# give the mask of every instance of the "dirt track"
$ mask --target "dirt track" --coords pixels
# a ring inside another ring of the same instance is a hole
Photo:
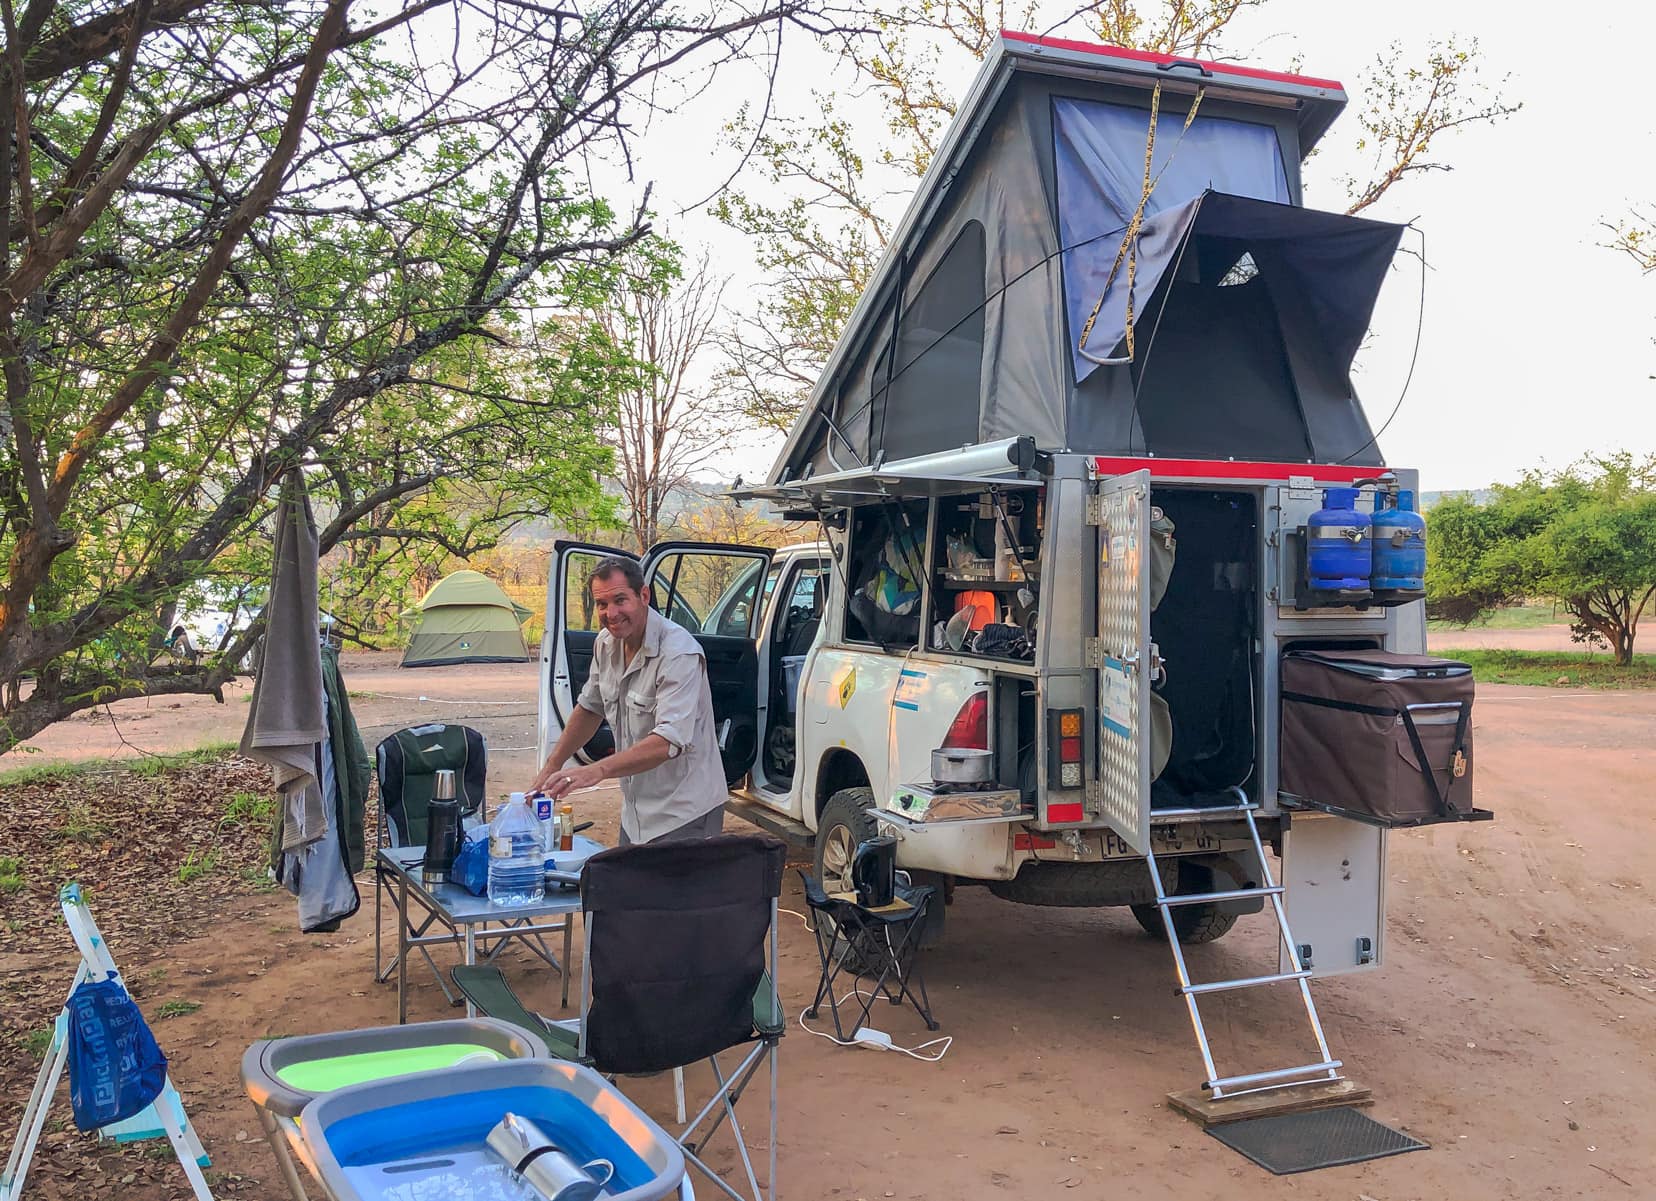
[[[1375,1090],[1373,1115],[1430,1141],[1431,1151],[1288,1178],[1272,1178],[1165,1108],[1164,1093],[1195,1084],[1201,1071],[1163,947],[1143,937],[1126,913],[1021,909],[972,888],[958,891],[947,941],[924,960],[938,1017],[955,1042],[941,1064],[833,1045],[793,1029],[783,1048],[780,1190],[785,1198],[1211,1198],[1292,1197],[1379,1201],[1651,1196],[1656,1154],[1647,1114],[1656,1109],[1656,945],[1650,891],[1656,696],[1489,687],[1479,696],[1478,803],[1498,811],[1496,823],[1411,832],[1393,837],[1385,969],[1315,986],[1330,1040],[1353,1076]],[[202,1002],[200,1011],[159,1027],[217,1168],[242,1177],[223,1191],[277,1201],[281,1189],[237,1080],[239,1054],[257,1036],[393,1022],[395,996],[370,981],[374,940],[365,914],[334,937],[300,937],[285,899],[268,896],[236,905],[210,937],[159,950],[114,946],[128,970],[164,964],[171,996]],[[401,672],[385,662],[350,660],[347,677],[352,701],[370,746],[384,730],[437,714],[480,726],[496,749],[534,742],[533,666]],[[1293,998],[1254,990],[1211,1009],[1218,1048],[1302,1046]],[[246,707],[185,704],[118,725],[130,742],[158,751],[237,735]],[[1203,977],[1245,975],[1273,960],[1271,923],[1257,916],[1190,958]],[[815,949],[801,920],[784,917],[782,981],[790,1014],[797,1014],[816,979]],[[66,723],[37,742],[48,755],[106,754],[118,742],[106,721]],[[53,1181],[47,1169],[34,1196],[181,1196],[107,1181]],[[491,757],[491,791],[503,792],[528,776],[533,752],[497,750]],[[508,969],[533,1005],[557,1007],[556,982],[519,957]],[[413,1017],[434,1018],[450,1012],[425,970],[414,973]],[[882,1022],[900,1044],[928,1038],[914,1015],[887,1009]],[[652,1113],[671,1116],[666,1080],[627,1082]],[[614,798],[599,793],[583,800],[600,836],[614,837]],[[796,880],[783,904],[800,910]]]

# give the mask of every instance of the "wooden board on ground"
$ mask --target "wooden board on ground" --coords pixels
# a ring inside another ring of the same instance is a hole
[[[1214,1100],[1201,1087],[1167,1094],[1172,1108],[1204,1126],[1250,1118],[1297,1113],[1338,1106],[1365,1106],[1372,1103],[1371,1089],[1349,1079],[1246,1094]]]

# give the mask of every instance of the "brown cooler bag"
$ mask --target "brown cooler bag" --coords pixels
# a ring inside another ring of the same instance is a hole
[[[1488,816],[1472,807],[1472,705],[1475,686],[1470,668],[1460,661],[1374,650],[1327,651],[1298,650],[1287,653],[1282,661],[1280,790],[1316,807],[1385,826],[1408,826]]]

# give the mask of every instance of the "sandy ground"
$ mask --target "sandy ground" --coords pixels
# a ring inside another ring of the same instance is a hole
[[[1656,936],[1651,927],[1652,768],[1656,766],[1656,695],[1486,687],[1477,714],[1479,805],[1497,810],[1497,822],[1394,835],[1384,969],[1314,987],[1334,1051],[1376,1095],[1372,1115],[1429,1141],[1431,1151],[1278,1179],[1221,1146],[1163,1104],[1165,1093],[1197,1083],[1201,1069],[1164,947],[1144,937],[1126,912],[1023,909],[971,888],[958,890],[946,941],[923,960],[938,1019],[955,1041],[939,1064],[831,1044],[792,1027],[782,1047],[780,1192],[796,1201],[895,1198],[1325,1198],[1331,1201],[1651,1197],[1656,1170]],[[228,1194],[279,1200],[282,1188],[238,1081],[238,1057],[255,1037],[394,1022],[395,993],[374,983],[371,893],[364,912],[335,936],[299,936],[290,902],[276,895],[238,901],[204,937],[160,950],[114,946],[128,972],[165,968],[167,987],[154,997],[199,1001],[200,1011],[166,1021],[160,1033]],[[534,666],[399,671],[390,657],[348,657],[345,673],[369,745],[390,728],[433,715],[478,725],[491,742],[490,791],[505,793],[533,769],[534,736]],[[105,755],[127,742],[154,752],[238,735],[245,705],[117,706],[118,737],[107,719],[66,723],[36,741],[45,756]],[[1282,1061],[1307,1042],[1293,994],[1254,989],[1208,1008],[1222,1067]],[[1203,978],[1253,974],[1274,961],[1274,926],[1260,914],[1189,958]],[[801,918],[783,916],[781,980],[789,1014],[798,1015],[817,979],[815,947]],[[514,950],[506,968],[531,1005],[556,1010],[557,979]],[[95,1189],[43,1177],[35,1197],[179,1197],[182,1189]],[[411,1012],[419,1020],[451,1013],[424,967],[414,973]],[[599,837],[614,838],[616,802],[611,792],[581,798]],[[879,1021],[903,1045],[929,1037],[912,1012],[883,1009]],[[668,1083],[628,1080],[628,1091],[659,1117],[671,1117]],[[790,878],[783,905],[801,911],[797,880]]]

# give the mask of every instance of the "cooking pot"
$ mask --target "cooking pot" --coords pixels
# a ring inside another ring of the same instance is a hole
[[[937,748],[932,751],[931,758],[933,780],[939,784],[979,784],[991,782],[994,776],[994,754],[989,750],[966,748]]]

